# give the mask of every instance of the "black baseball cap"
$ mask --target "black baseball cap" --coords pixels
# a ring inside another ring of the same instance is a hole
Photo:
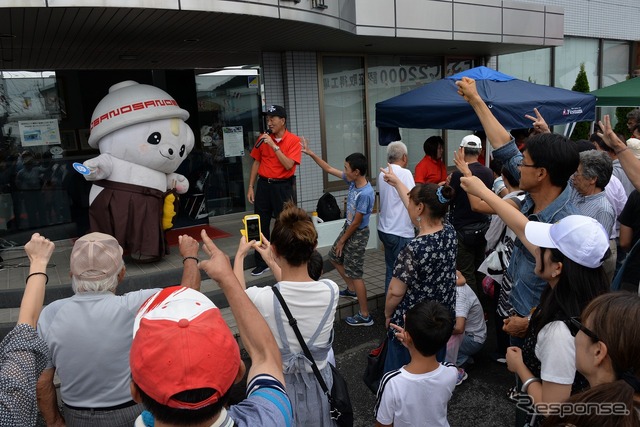
[[[277,116],[283,118],[287,118],[286,110],[282,106],[276,105],[272,105],[267,108],[267,109],[263,114],[263,115],[270,116]]]

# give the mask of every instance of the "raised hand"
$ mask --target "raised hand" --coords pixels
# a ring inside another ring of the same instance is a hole
[[[464,149],[465,148],[461,147],[454,152],[454,162],[458,170],[461,172],[464,177],[471,177],[472,175],[467,163],[464,159]]]
[[[391,323],[386,327],[391,327],[394,331],[395,337],[402,345],[406,347],[406,341],[405,329],[395,324]]]
[[[300,137],[300,142],[302,149],[302,153],[309,155],[315,154],[310,150],[308,140],[303,136]]]
[[[468,77],[464,77],[460,80],[455,82],[455,83],[458,88],[457,93],[464,98],[467,102],[471,102],[480,98],[479,94],[478,94],[475,80]]]
[[[38,233],[34,233],[29,241],[24,248],[31,264],[38,263],[44,264],[46,267],[56,245],[48,239]]]
[[[221,278],[222,279],[228,276],[233,276],[233,271],[230,262],[229,257],[218,248],[208,236],[205,230],[201,230],[201,235],[203,243],[203,250],[210,258],[207,260],[200,261],[199,267],[205,271],[209,277],[217,282],[222,286]]]
[[[620,139],[612,128],[610,119],[609,115],[605,115],[602,120],[598,122],[601,131],[597,131],[597,135],[601,137],[605,143],[617,153],[626,147],[626,144]]]
[[[525,115],[525,117],[533,121],[534,134],[550,133],[550,129],[543,117],[539,112],[537,108],[534,108],[535,117],[529,115]]]
[[[384,181],[388,183],[390,185],[394,187],[396,187],[399,182],[400,182],[399,178],[395,174],[390,164],[388,164],[387,168],[380,168],[380,172],[382,172]]]
[[[29,271],[29,275],[27,279],[18,317],[18,324],[27,324],[35,328],[43,305],[45,290],[45,286],[48,281],[48,277],[46,274],[47,265],[55,247],[54,243],[38,233],[34,233],[29,241],[24,248],[30,262]]]
[[[180,253],[183,258],[188,257],[195,257],[197,258],[199,250],[199,242],[190,236],[185,234],[186,235],[179,235],[178,237],[179,245],[179,249]]]

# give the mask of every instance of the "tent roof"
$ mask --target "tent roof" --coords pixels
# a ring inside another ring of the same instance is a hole
[[[640,106],[640,77],[631,78],[631,79],[608,86],[591,92],[591,94],[597,97],[596,104],[597,106],[632,107],[636,107]]]
[[[380,131],[380,143],[385,146],[398,133],[386,134],[391,129],[402,128],[480,130],[482,126],[471,106],[458,94],[455,81],[467,76],[475,79],[478,92],[500,123],[507,129],[526,128],[531,127],[532,123],[525,115],[535,116],[533,109],[537,108],[550,125],[563,124],[582,121],[593,121],[595,117],[595,97],[591,95],[543,85],[526,82],[485,67],[476,67],[450,77],[430,83],[376,104],[376,125]]]

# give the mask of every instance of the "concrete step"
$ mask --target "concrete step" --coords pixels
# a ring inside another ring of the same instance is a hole
[[[143,264],[127,263],[127,277],[118,287],[117,293],[121,294],[135,290],[179,285],[182,273],[182,258],[176,250],[157,264]],[[5,336],[13,327],[17,320],[24,287],[24,281],[28,272],[28,267],[19,267],[10,272],[0,272],[17,276],[14,280],[18,282],[9,289],[0,289],[0,338]],[[370,308],[384,307],[384,282],[385,268],[383,251],[369,248],[365,253],[364,281],[367,287]],[[50,279],[45,296],[45,304],[73,295],[69,277],[59,274],[62,269],[68,270],[68,259],[72,245],[70,242],[56,242],[56,252],[62,261],[51,269],[56,274],[49,274]],[[229,306],[226,299],[216,283],[202,272],[201,291],[223,310]],[[275,280],[271,271],[255,278],[249,273],[254,266],[253,257],[246,257],[245,262],[245,280],[248,286],[266,286],[274,284]],[[325,259],[323,277],[335,281],[341,289],[346,287],[339,274],[327,259],[328,247],[319,250]],[[341,320],[358,312],[357,305],[353,300],[341,298],[336,315],[336,320]],[[205,257],[201,252],[200,259]]]

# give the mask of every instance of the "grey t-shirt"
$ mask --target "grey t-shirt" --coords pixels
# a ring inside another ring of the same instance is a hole
[[[465,334],[472,335],[474,342],[483,343],[486,339],[487,335],[487,331],[482,307],[477,297],[472,289],[467,284],[460,286],[456,286],[456,317],[463,317],[466,319],[465,328]]]
[[[130,383],[129,353],[132,341],[134,317],[139,308],[146,299],[156,293],[160,289],[148,289],[117,296],[110,292],[96,293],[90,292],[77,294],[72,297],[55,301],[44,308],[40,316],[37,329],[40,336],[48,345],[50,357],[47,368],[55,367],[61,382],[60,390],[64,403],[78,407],[96,408],[115,406],[131,400]]]

